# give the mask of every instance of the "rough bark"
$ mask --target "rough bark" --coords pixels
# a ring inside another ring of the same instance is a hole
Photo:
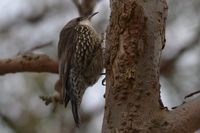
[[[160,99],[159,70],[161,53],[165,43],[165,24],[167,13],[167,5],[166,0],[129,0],[125,1],[115,0],[111,0],[111,13],[110,24],[107,31],[106,46],[106,101],[102,132],[103,133],[179,133],[191,133],[200,128],[200,119],[199,115],[200,111],[200,106],[198,106],[200,102],[200,97],[187,103],[181,105],[170,111],[166,108],[164,108]]]
[[[160,128],[156,128],[166,123],[164,122],[163,113],[165,111],[161,109],[159,102],[160,98],[159,71],[160,57],[165,41],[165,23],[167,11],[167,5],[165,0],[152,0],[148,1],[144,0],[129,0],[125,1],[115,0],[111,0],[111,13],[110,24],[107,31],[106,50],[106,76],[107,80],[106,89],[106,102],[102,133],[115,133],[122,132],[126,133],[137,132],[160,132]]]

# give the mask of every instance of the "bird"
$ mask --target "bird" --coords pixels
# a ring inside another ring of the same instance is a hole
[[[78,128],[80,124],[79,110],[82,98],[86,89],[90,86],[94,85],[98,80],[103,70],[103,55],[102,40],[101,38],[91,23],[91,18],[99,12],[95,12],[95,13],[85,16],[78,17],[73,19],[66,24],[60,33],[58,45],[58,51],[59,73],[59,79],[61,83],[62,91],[62,95],[63,103],[66,108],[69,102],[71,103],[72,112],[75,123]]]

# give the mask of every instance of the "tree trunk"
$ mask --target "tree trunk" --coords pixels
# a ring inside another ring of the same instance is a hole
[[[165,113],[165,112],[160,103],[159,67],[161,53],[165,43],[165,23],[167,11],[167,7],[166,0],[111,0],[111,13],[110,24],[107,31],[106,46],[106,101],[104,118],[103,123],[102,133],[118,133],[157,132],[161,132],[161,127],[167,123],[162,117]]]

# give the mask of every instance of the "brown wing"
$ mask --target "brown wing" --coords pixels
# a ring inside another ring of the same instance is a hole
[[[73,35],[70,35],[70,31],[71,32],[69,28],[68,29],[64,27],[60,33],[60,35],[58,45],[58,58],[60,61],[61,56],[65,50],[65,48],[67,45],[68,44],[69,46],[68,42],[73,40],[69,37]]]
[[[75,45],[74,41],[76,34],[76,33],[73,28],[65,28],[61,31],[60,35],[60,39],[58,45],[58,50],[59,68],[59,74],[62,87],[63,99],[66,106],[69,100],[69,97],[67,97],[66,90],[67,89],[71,89],[66,87],[68,86],[66,86],[69,76],[69,72],[71,67],[71,59],[75,51]]]

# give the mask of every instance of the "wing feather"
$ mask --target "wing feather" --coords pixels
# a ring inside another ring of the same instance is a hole
[[[60,36],[60,37],[58,45],[58,50],[59,68],[59,74],[62,86],[62,90],[64,103],[66,106],[69,100],[68,93],[67,95],[66,89],[73,89],[71,88],[67,88],[67,84],[69,77],[69,73],[71,66],[71,61],[73,54],[75,51],[75,47],[74,38],[75,40],[76,33],[73,28],[65,28],[61,31]]]

